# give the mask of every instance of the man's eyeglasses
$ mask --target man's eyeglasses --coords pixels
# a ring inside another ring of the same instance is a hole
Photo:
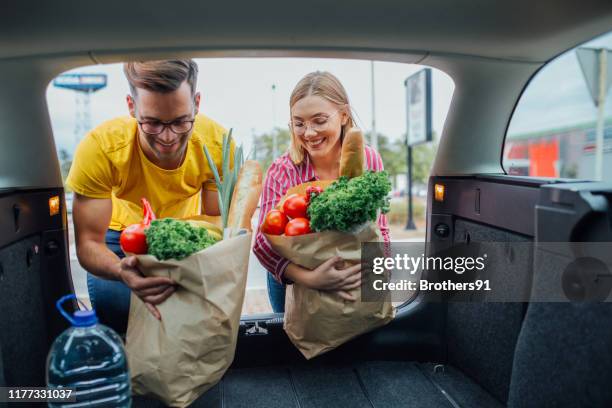
[[[145,122],[138,121],[139,127],[140,125],[142,131],[148,134],[152,135],[156,135],[161,134],[168,126],[172,132],[176,134],[184,134],[190,132],[196,119],[191,120],[184,120],[167,122],[159,121],[143,121]]]
[[[327,130],[329,126],[330,119],[336,115],[341,110],[337,110],[332,114],[328,116],[324,116],[318,117],[310,121],[304,121],[294,120],[289,122],[289,126],[290,128],[296,136],[303,136],[306,132],[309,126],[313,131],[318,133],[323,132]]]

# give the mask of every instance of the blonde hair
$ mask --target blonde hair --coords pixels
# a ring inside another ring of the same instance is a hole
[[[295,103],[308,96],[319,96],[337,105],[344,105],[348,108],[346,112],[348,116],[348,120],[346,124],[342,126],[341,135],[341,141],[349,128],[354,127],[354,120],[350,108],[348,96],[346,90],[336,76],[328,72],[317,71],[308,74],[301,79],[295,87],[291,95],[289,104],[291,109]],[[289,148],[289,154],[291,159],[296,165],[302,163],[305,157],[304,149],[299,142],[299,140],[294,134],[291,128],[291,142]]]
[[[131,93],[135,97],[137,88],[140,88],[155,92],[166,93],[177,90],[185,80],[190,85],[192,94],[194,96],[197,84],[198,66],[192,59],[186,59],[184,60],[164,60],[140,62],[129,62],[124,64],[124,73],[128,81]]]

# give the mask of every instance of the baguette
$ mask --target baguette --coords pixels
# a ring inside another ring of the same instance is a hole
[[[350,178],[356,177],[362,175],[364,170],[364,142],[361,130],[357,128],[351,128],[343,138],[340,163],[340,176],[346,176]]]
[[[232,196],[229,212],[227,227],[234,230],[243,229],[251,231],[251,219],[258,204],[262,188],[262,169],[258,162],[251,160],[247,160],[240,170]]]

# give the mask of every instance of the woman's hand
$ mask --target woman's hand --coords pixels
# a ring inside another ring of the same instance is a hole
[[[344,268],[342,267],[344,263],[342,258],[336,256],[331,258],[313,270],[307,270],[291,263],[287,268],[285,274],[287,278],[304,285],[310,288],[328,291],[334,291],[341,297],[346,300],[353,301],[357,300],[348,292],[361,285],[361,263]]]

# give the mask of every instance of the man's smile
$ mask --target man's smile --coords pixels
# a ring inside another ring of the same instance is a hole
[[[170,143],[166,143],[159,141],[155,141],[155,145],[156,144],[159,151],[163,153],[169,153],[173,152],[178,148],[179,144],[179,140]]]

